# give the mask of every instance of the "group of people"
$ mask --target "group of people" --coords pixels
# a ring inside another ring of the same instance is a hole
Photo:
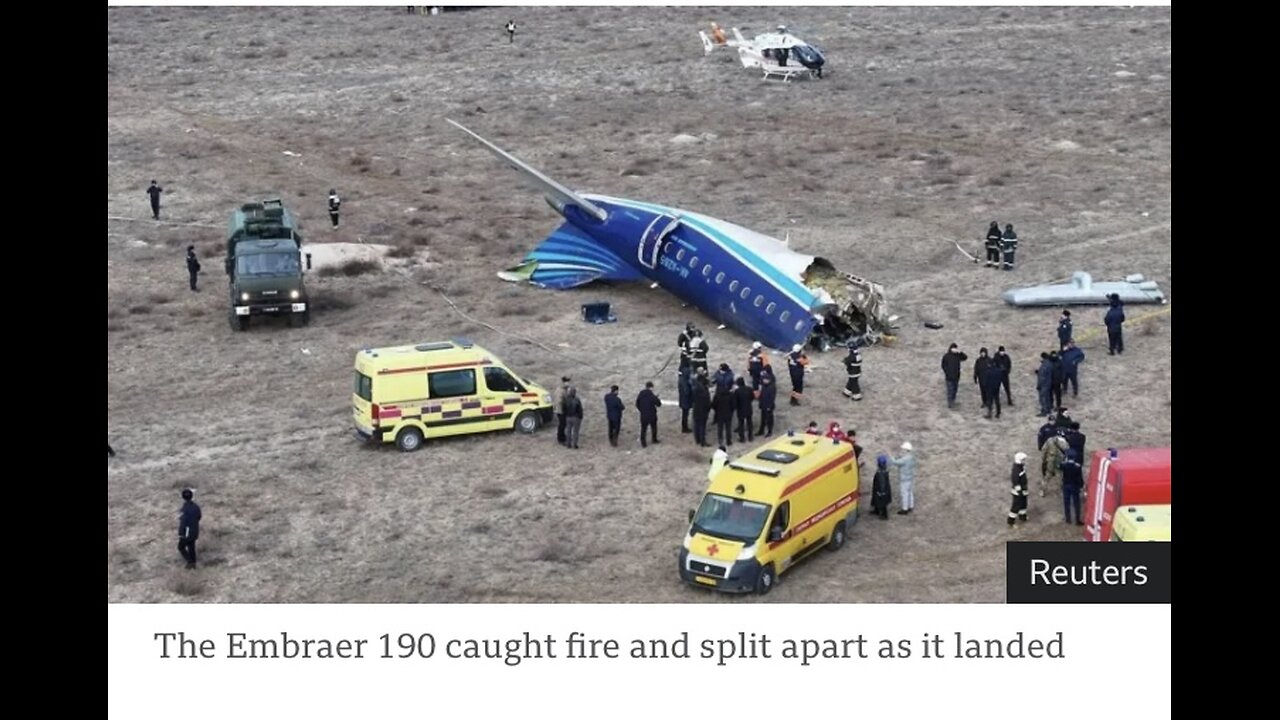
[[[558,422],[557,439],[559,444],[569,449],[579,449],[581,424],[584,416],[583,404],[570,377],[564,375],[555,407]],[[660,444],[657,434],[657,409],[663,403],[654,390],[653,382],[646,382],[644,389],[638,393],[634,405],[639,412],[640,426],[640,445],[647,448],[649,442]],[[612,446],[618,447],[625,406],[619,394],[620,387],[613,384],[604,399],[609,441]]]
[[[1012,369],[1012,359],[1001,344],[993,357],[986,347],[980,348],[979,355],[973,366],[973,382],[978,385],[983,408],[986,410],[986,419],[998,418],[1002,415],[1001,393],[1002,389],[1007,404],[1013,406],[1011,393],[1010,376]],[[960,350],[957,343],[951,343],[940,364],[944,376],[948,409],[956,408],[959,384],[962,374],[962,364],[968,360],[968,355]]]
[[[1084,470],[1082,464],[1086,456],[1086,437],[1079,422],[1071,418],[1067,408],[1059,407],[1052,413],[1038,431],[1037,446],[1041,455],[1041,480],[1039,497],[1046,497],[1051,491],[1060,490],[1063,499],[1064,521],[1068,524],[1083,525],[1081,502],[1084,486]],[[1027,454],[1019,451],[1015,454],[1011,475],[1012,502],[1008,515],[1008,526],[1013,527],[1017,522],[1026,522],[1030,492],[1026,466]]]
[[[1018,245],[1018,238],[1012,224],[1006,224],[1003,233],[998,222],[993,220],[990,224],[986,236],[984,245],[986,252],[986,266],[1010,271],[1014,270],[1015,256]]]

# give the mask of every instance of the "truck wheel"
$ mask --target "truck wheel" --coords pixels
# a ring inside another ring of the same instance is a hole
[[[840,521],[833,530],[829,539],[827,549],[831,552],[835,552],[841,549],[845,543],[846,539],[846,526],[844,521]]]
[[[398,448],[404,452],[414,452],[422,446],[423,438],[421,431],[414,427],[406,427],[396,435],[395,442]]]
[[[248,331],[250,319],[248,316],[234,315],[234,314],[230,316],[230,323],[233,330],[238,331]]]
[[[518,414],[513,425],[517,431],[526,434],[531,434],[537,430],[539,423],[536,413],[532,411],[527,410]]]
[[[309,312],[304,312],[302,313],[293,313],[289,315],[289,323],[290,327],[302,327],[308,324],[309,320]]]
[[[767,595],[776,583],[776,575],[771,565],[765,565],[760,571],[757,580],[755,590],[758,595]]]

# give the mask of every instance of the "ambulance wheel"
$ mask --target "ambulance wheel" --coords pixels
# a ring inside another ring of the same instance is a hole
[[[530,434],[536,431],[539,424],[537,416],[533,411],[526,410],[517,415],[514,424],[515,429],[519,432],[526,434]]]
[[[416,427],[406,427],[396,435],[395,442],[398,448],[404,452],[411,452],[415,451],[421,447],[423,440],[423,435]]]
[[[757,594],[762,595],[767,595],[776,583],[776,575],[771,565],[766,565],[760,569],[755,588]]]
[[[833,530],[829,540],[827,549],[831,552],[835,552],[841,549],[845,543],[846,539],[846,526],[844,521],[838,522]]]

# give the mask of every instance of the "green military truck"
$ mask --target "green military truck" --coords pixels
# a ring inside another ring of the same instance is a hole
[[[284,207],[281,200],[274,199],[245,204],[233,212],[229,225],[225,265],[230,285],[230,322],[233,329],[239,331],[248,330],[251,317],[258,315],[288,316],[291,327],[298,327],[309,323],[310,307],[304,281],[302,242],[295,216]],[[305,269],[311,268],[311,255],[305,254]]]

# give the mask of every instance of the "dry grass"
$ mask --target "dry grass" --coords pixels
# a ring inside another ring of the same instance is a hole
[[[835,355],[816,355],[804,408],[779,407],[778,430],[833,418],[856,424],[871,456],[910,438],[921,451],[917,513],[855,528],[843,553],[818,557],[789,573],[769,601],[1003,601],[1005,521],[1009,457],[1034,445],[1031,355],[1053,340],[1055,310],[1015,310],[999,302],[999,291],[1087,270],[1100,279],[1141,271],[1170,291],[1171,162],[1170,80],[1171,36],[1168,8],[858,8],[856,32],[841,8],[791,7],[787,19],[828,50],[831,77],[814,83],[766,84],[725,57],[702,59],[693,30],[707,21],[705,8],[523,8],[538,41],[514,49],[492,38],[508,11],[488,8],[432,19],[448,32],[423,37],[422,24],[393,22],[397,8],[323,8],[300,13],[250,7],[201,8],[108,8],[108,214],[150,220],[142,189],[153,172],[166,188],[165,219],[215,228],[108,222],[108,429],[121,454],[108,468],[109,602],[459,602],[489,600],[713,602],[677,583],[672,552],[703,487],[709,454],[678,432],[678,409],[663,410],[660,446],[639,449],[634,410],[624,420],[622,448],[608,447],[600,396],[617,382],[628,405],[648,378],[673,402],[676,376],[664,366],[687,319],[711,329],[712,360],[740,366],[751,342],[645,283],[597,285],[559,293],[503,283],[493,273],[518,261],[562,221],[516,175],[442,120],[453,116],[571,188],[676,205],[791,240],[793,247],[885,284],[902,328],[898,345],[865,351],[864,402],[842,399],[843,371]],[[581,451],[563,450],[549,427],[530,436],[505,432],[432,442],[413,455],[359,444],[350,431],[352,361],[359,348],[468,336],[548,388],[570,373],[587,403]],[[426,252],[394,261],[414,279],[374,268],[309,276],[313,319],[304,329],[266,321],[241,334],[228,327],[220,229],[235,203],[275,194],[297,211],[309,242],[369,240],[375,232]],[[1128,332],[1125,356],[1107,357],[1104,336],[1090,341],[1076,414],[1096,447],[1169,443],[1171,321]],[[982,420],[975,390],[965,389],[958,412],[946,411],[937,359],[951,340],[969,350],[1004,343],[1015,356],[1015,405],[998,423]],[[213,566],[185,574],[170,540],[177,487],[199,483]],[[1014,223],[1024,240],[1016,273],[992,273],[961,258],[950,241],[974,248],[992,219]],[[1034,499],[1024,539],[1073,540],[1052,506]],[[178,250],[193,241],[208,260],[201,293],[187,293]],[[682,40],[653,64],[654,49],[592,27],[608,25]],[[611,301],[621,322],[595,327],[580,322],[582,302]],[[773,8],[738,8],[733,21],[745,30],[777,23]],[[345,196],[343,227],[329,230],[323,198],[331,186]],[[462,311],[541,346],[467,322],[432,287],[442,286]],[[488,539],[517,537],[520,553],[495,557]],[[668,141],[680,132],[719,138],[684,147]],[[1137,75],[1120,83],[1105,71],[1119,62]],[[1100,309],[1081,311],[1080,327],[1100,324]],[[942,332],[922,329],[934,317],[947,322]]]

